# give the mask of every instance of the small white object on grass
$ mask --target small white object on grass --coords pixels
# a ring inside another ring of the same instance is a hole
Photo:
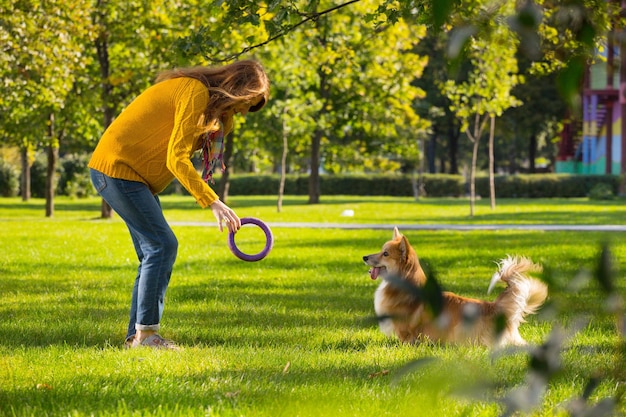
[[[354,215],[354,210],[350,209],[345,209],[341,214],[342,217],[353,217]]]

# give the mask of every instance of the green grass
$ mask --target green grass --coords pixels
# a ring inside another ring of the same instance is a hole
[[[99,220],[99,199],[77,200],[57,199],[55,218],[45,219],[43,200],[24,203],[16,199],[0,199],[0,366],[0,415],[15,416],[316,416],[498,416],[505,410],[497,400],[525,382],[529,358],[523,351],[494,357],[489,349],[475,346],[402,345],[381,335],[373,318],[373,294],[377,283],[370,280],[361,256],[375,252],[392,235],[390,230],[301,229],[276,227],[275,244],[270,256],[259,263],[242,263],[227,250],[226,233],[218,233],[210,210],[200,210],[190,197],[163,197],[164,212],[171,221],[210,222],[209,226],[173,226],[181,245],[167,297],[162,334],[184,345],[182,353],[122,349],[131,287],[137,264],[128,233],[120,219]],[[524,254],[545,265],[551,282],[551,302],[558,308],[531,318],[521,331],[532,344],[543,343],[555,326],[573,327],[579,317],[587,317],[586,324],[567,341],[561,355],[562,370],[553,377],[534,416],[565,415],[566,401],[581,394],[590,376],[604,377],[589,399],[592,403],[624,392],[624,360],[612,316],[605,314],[603,293],[593,281],[575,292],[566,289],[581,267],[594,269],[601,242],[609,242],[619,269],[626,270],[626,233],[503,231],[405,231],[424,263],[430,267],[445,288],[469,296],[491,299],[485,292],[496,261],[507,254]],[[467,200],[325,197],[322,205],[308,206],[305,198],[288,197],[280,214],[274,197],[231,198],[231,205],[240,216],[257,216],[269,222],[313,222],[400,225],[417,224],[625,224],[624,202],[591,202],[584,200],[501,200],[493,213],[485,200],[479,202],[475,218],[471,219]],[[238,235],[238,244],[254,246],[254,228]],[[426,357],[434,359],[407,372],[405,366]],[[621,273],[616,283],[623,297],[626,286]],[[355,209],[355,217],[340,217],[343,209]]]
[[[416,201],[412,198],[362,197],[322,197],[322,205],[308,205],[306,196],[285,196],[281,213],[277,212],[277,198],[270,196],[254,196],[250,197],[231,197],[229,203],[241,217],[250,216],[260,217],[269,222],[310,222],[359,224],[388,224],[392,225],[413,224],[583,224],[600,225],[607,224],[626,225],[626,205],[623,199],[607,201],[590,201],[586,198],[576,199],[498,199],[496,209],[492,212],[488,199],[476,201],[474,217],[469,217],[469,201],[465,199],[425,198]],[[209,210],[199,210],[193,198],[186,196],[167,196],[161,198],[169,221],[215,221]],[[74,219],[91,220],[99,216],[100,199],[71,200],[57,197],[55,219]],[[42,219],[44,212],[44,201],[39,199],[25,204],[16,198],[4,198],[0,205],[3,219],[31,220]],[[348,209],[354,210],[354,217],[342,217],[342,212]]]

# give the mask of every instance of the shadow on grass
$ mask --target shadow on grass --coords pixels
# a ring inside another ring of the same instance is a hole
[[[12,264],[10,271],[2,277],[0,284],[0,293],[5,299],[11,296],[15,301],[10,304],[4,303],[0,315],[0,345],[12,347],[41,347],[53,345],[106,346],[124,336],[114,330],[108,331],[115,323],[119,324],[120,320],[125,321],[128,315],[128,307],[125,302],[123,306],[110,296],[109,290],[114,283],[94,280],[92,276],[122,276],[126,274],[130,276],[128,267],[99,265],[89,267],[64,263],[56,263],[54,267],[69,271],[79,269],[82,274],[89,277],[83,283],[79,275],[63,282],[57,279],[50,281],[46,277],[51,264],[30,262],[26,265]],[[128,278],[128,294],[132,290],[132,278]],[[41,271],[36,274],[32,271]],[[119,331],[125,331],[125,327]]]
[[[180,328],[189,330],[179,342],[188,343],[249,345],[251,340],[260,345],[294,342],[289,332],[305,337],[326,332],[349,331],[377,325],[365,320],[373,314],[373,296],[377,283],[371,282],[361,256],[377,252],[385,239],[370,238],[358,241],[358,247],[372,247],[366,252],[354,251],[354,237],[321,236],[315,243],[293,239],[283,243],[279,242],[271,256],[259,263],[246,264],[230,256],[207,265],[203,260],[177,262],[166,302],[164,325],[175,332]],[[35,262],[22,265],[17,272],[11,267],[0,285],[3,293],[17,295],[35,301],[5,305],[0,314],[0,344],[6,346],[38,346],[57,345],[104,346],[121,343],[126,327],[134,270],[132,266],[83,265],[55,264],[56,269],[71,271],[78,269],[91,278],[82,283],[77,279],[48,282],[45,277],[33,278],[32,270],[45,271],[50,265]],[[558,242],[559,251],[576,254],[581,246],[590,244],[590,234],[496,233],[497,245],[489,244],[490,249],[484,249],[483,234],[466,233],[462,242],[474,255],[468,258],[467,251],[449,250],[449,245],[459,245],[458,234],[439,233],[434,246],[429,239],[431,232],[406,233],[419,254],[424,252],[423,263],[437,274],[444,289],[466,296],[492,300],[503,289],[498,287],[490,297],[485,294],[496,261],[509,253],[516,254],[516,248],[534,248],[531,253],[521,253],[541,262],[543,244],[552,245]],[[566,314],[579,314],[602,309],[601,303],[592,304],[589,300],[597,300],[597,288],[570,294],[559,300]],[[557,291],[564,286],[575,271],[561,270],[555,284]],[[324,255],[330,249],[346,256],[324,259]],[[239,278],[232,281],[220,271],[237,271]],[[361,349],[361,343],[340,342],[347,349]],[[108,289],[112,285],[124,286],[115,289],[117,300],[112,299]],[[588,259],[582,257],[569,265],[589,264]],[[193,284],[185,284],[185,273],[192,274]],[[257,280],[254,273],[260,268],[264,279]],[[293,283],[285,282],[295,273],[299,277]],[[93,277],[125,277],[99,281]],[[200,274],[206,274],[206,282],[198,283]],[[501,253],[501,248],[506,248],[513,252]],[[101,333],[93,334],[94,324]],[[483,272],[476,276],[475,269]],[[315,252],[319,247],[320,258]]]
[[[78,200],[55,202],[54,206],[55,210],[72,212],[75,211],[94,211],[94,213],[100,213],[100,201],[92,199],[82,200],[78,199]],[[45,200],[40,199],[37,199],[26,202],[19,202],[11,203],[3,202],[0,206],[3,210],[19,210],[22,214],[35,213],[40,214],[43,216],[45,212]]]
[[[379,408],[381,402],[393,401],[383,408],[394,410],[405,401],[396,402],[398,397],[406,396],[406,392],[392,392],[365,398],[361,397],[363,390],[386,391],[390,377],[370,378],[370,374],[381,369],[371,365],[343,363],[338,366],[332,361],[322,366],[291,369],[288,373],[283,372],[284,364],[274,367],[243,362],[229,364],[223,369],[211,369],[191,371],[181,375],[165,370],[145,370],[141,365],[142,357],[129,357],[124,366],[135,371],[133,375],[123,371],[106,376],[98,376],[88,370],[78,369],[71,381],[60,379],[53,381],[39,389],[32,387],[0,391],[0,415],[29,415],[36,411],[50,415],[67,415],[83,411],[93,415],[135,415],[144,411],[153,416],[156,405],[160,415],[205,415],[207,409],[218,415],[255,415],[254,410],[267,410],[261,415],[283,415],[290,407],[298,415],[330,415],[333,411],[339,415],[353,415],[354,411],[361,409],[365,411]],[[431,382],[428,387],[422,387],[423,395],[436,395],[444,383],[435,384]],[[347,400],[350,404],[347,411],[341,411]],[[161,360],[174,360],[168,355]],[[352,387],[347,393],[345,386]],[[187,409],[196,411],[186,414]],[[315,410],[327,411],[319,414]],[[335,409],[334,404],[343,406]]]
[[[371,306],[366,287],[360,292],[352,292],[352,288],[332,278],[287,284],[274,285],[266,279],[256,282],[252,276],[246,281],[221,279],[191,285],[175,284],[175,276],[168,292],[163,322],[171,331],[179,328],[194,329],[178,341],[184,344],[204,343],[209,345],[222,343],[248,345],[252,334],[255,343],[262,345],[293,342],[288,333],[305,327],[313,332],[325,328],[334,331],[340,329],[348,330],[354,328],[359,318],[369,315]],[[90,276],[113,275],[129,275],[126,284],[128,299],[112,299],[107,288],[115,284],[90,280],[87,285],[75,281],[50,284],[45,278],[34,278],[25,273],[3,279],[4,293],[18,297],[22,294],[33,302],[16,303],[0,312],[0,345],[12,347],[24,346],[39,347],[54,345],[71,345],[104,347],[121,343],[126,327],[132,286],[132,268],[99,266],[82,270]],[[217,329],[222,336],[207,335],[206,329]],[[190,267],[195,271],[201,270],[202,263]],[[126,293],[115,288],[116,293]]]
[[[102,375],[82,363],[67,362],[68,369],[75,367],[70,377],[56,376],[36,381],[38,385],[0,390],[0,415],[29,415],[36,412],[58,415],[86,412],[96,415],[104,414],[129,415],[158,407],[162,415],[181,415],[187,410],[197,410],[193,415],[209,409],[218,414],[246,414],[246,411],[265,410],[265,416],[273,409],[286,410],[293,406],[305,415],[318,415],[313,410],[335,412],[339,415],[365,415],[358,412],[385,409],[387,416],[411,406],[405,401],[408,396],[418,401],[422,398],[436,398],[455,392],[457,401],[471,383],[493,379],[477,400],[484,402],[496,402],[487,389],[502,392],[518,385],[522,376],[518,369],[523,367],[522,358],[507,357],[505,365],[488,364],[488,354],[474,354],[471,359],[463,359],[464,348],[448,345],[449,359],[430,361],[417,372],[406,374],[397,380],[403,366],[401,360],[388,368],[381,368],[379,364],[369,361],[358,363],[348,360],[338,363],[320,356],[318,366],[299,366],[297,358],[286,372],[284,363],[267,363],[252,357],[218,365],[198,360],[195,352],[182,355],[176,352],[133,352],[104,356],[103,361],[117,361],[122,369]],[[580,381],[580,374],[586,371],[585,365],[573,363],[568,369],[554,378],[554,385],[569,385]],[[159,366],[150,370],[151,361],[170,362],[183,360],[197,361],[181,373],[180,367]],[[434,403],[427,403],[429,408],[419,412],[415,410],[409,415],[434,415],[441,410],[432,409]],[[207,355],[220,355],[210,348],[203,348]],[[471,373],[484,365],[481,374]],[[377,394],[363,397],[365,392]],[[332,409],[336,403],[343,408]]]

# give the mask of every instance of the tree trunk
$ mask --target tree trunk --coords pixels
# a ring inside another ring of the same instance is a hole
[[[418,161],[417,178],[415,178],[415,169],[413,170],[413,174],[412,179],[414,196],[415,200],[419,200],[420,196],[426,197],[426,193],[424,188],[423,177],[424,173],[425,157],[426,140],[423,136],[422,138],[417,140],[417,145],[420,150],[420,154],[418,157]]]
[[[98,1],[96,7],[96,24],[100,25],[100,32],[95,41],[95,45],[100,69],[102,91],[101,96],[103,104],[103,126],[105,130],[110,126],[114,118],[114,109],[112,97],[112,86],[109,79],[110,71],[110,64],[108,50],[108,30],[106,22],[106,13],[102,8],[102,2]],[[111,218],[113,212],[111,207],[106,201],[102,200],[101,207],[101,218]]]
[[[475,117],[474,126],[474,131],[473,135],[469,130],[465,130],[468,137],[473,143],[472,161],[470,173],[470,217],[473,217],[474,213],[475,199],[475,182],[477,159],[478,154],[479,142],[487,120],[487,117],[484,118],[481,123],[480,117],[482,117],[477,113]]]
[[[21,193],[22,201],[29,201],[31,197],[31,165],[29,159],[29,150],[27,144],[20,149],[21,159],[21,182],[20,189]]]
[[[495,116],[490,116],[491,122],[490,128],[489,145],[489,172],[490,194],[490,198],[491,210],[495,210],[496,205],[495,196],[495,189],[494,166],[495,162],[494,155],[494,146],[495,124]]]
[[[474,213],[475,199],[475,180],[477,159],[479,143],[479,137],[475,137],[474,140],[472,157],[472,161],[470,175],[470,217],[473,217]]]
[[[515,156],[516,154],[516,150],[515,141],[511,141],[511,142],[508,147],[509,150],[507,154],[508,154],[508,174],[512,175],[517,173],[518,169]]]
[[[311,142],[310,177],[309,178],[309,204],[319,204],[320,200],[320,178],[319,174],[321,153],[321,140],[324,135],[324,132],[318,123],[313,134]],[[326,105],[328,104],[330,95],[330,86],[328,80],[328,74],[320,66],[317,71],[319,78],[319,89],[320,99],[323,104],[318,114],[317,120],[324,120],[322,116],[326,111]],[[316,40],[320,45],[324,46],[328,43],[325,37],[326,30],[328,29],[328,21],[325,19],[317,19],[316,25],[319,35]]]
[[[536,168],[535,163],[537,147],[537,136],[534,132],[530,137],[529,146],[529,173],[536,173]]]
[[[449,149],[449,174],[459,174],[457,158],[459,137],[461,132],[453,126],[450,126],[448,131]]]
[[[219,197],[222,202],[227,203],[228,198],[230,173],[229,167],[232,159],[233,150],[234,146],[234,139],[232,133],[223,139],[227,142],[225,142],[224,151],[224,163],[226,167],[222,174],[218,187],[217,193]]]
[[[54,179],[59,148],[58,144],[55,137],[54,115],[51,113],[49,117],[48,136],[49,144],[47,148],[47,167],[45,189],[45,213],[46,217],[53,217],[54,213]]]
[[[320,152],[322,131],[317,128],[312,138],[311,149],[311,157],[309,183],[309,204],[319,204],[320,200],[320,179],[319,175],[320,161]]]
[[[432,174],[436,174],[436,147],[438,136],[437,132],[430,136],[428,143],[426,154],[426,156],[428,163],[428,172]]]
[[[284,189],[286,177],[286,168],[288,149],[288,139],[285,119],[283,117],[283,127],[282,131],[283,143],[283,148],[281,160],[281,174],[279,187],[278,194],[277,208],[277,212],[281,213],[284,193]]]

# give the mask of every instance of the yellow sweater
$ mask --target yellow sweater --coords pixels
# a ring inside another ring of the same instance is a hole
[[[137,97],[114,121],[104,133],[97,146],[88,166],[111,177],[145,183],[155,195],[161,192],[175,178],[184,186],[204,209],[219,198],[203,180],[194,167],[190,159],[199,146],[198,140],[200,133],[198,122],[206,107],[209,99],[208,89],[199,81],[191,78],[180,77],[160,82],[150,87]]]

